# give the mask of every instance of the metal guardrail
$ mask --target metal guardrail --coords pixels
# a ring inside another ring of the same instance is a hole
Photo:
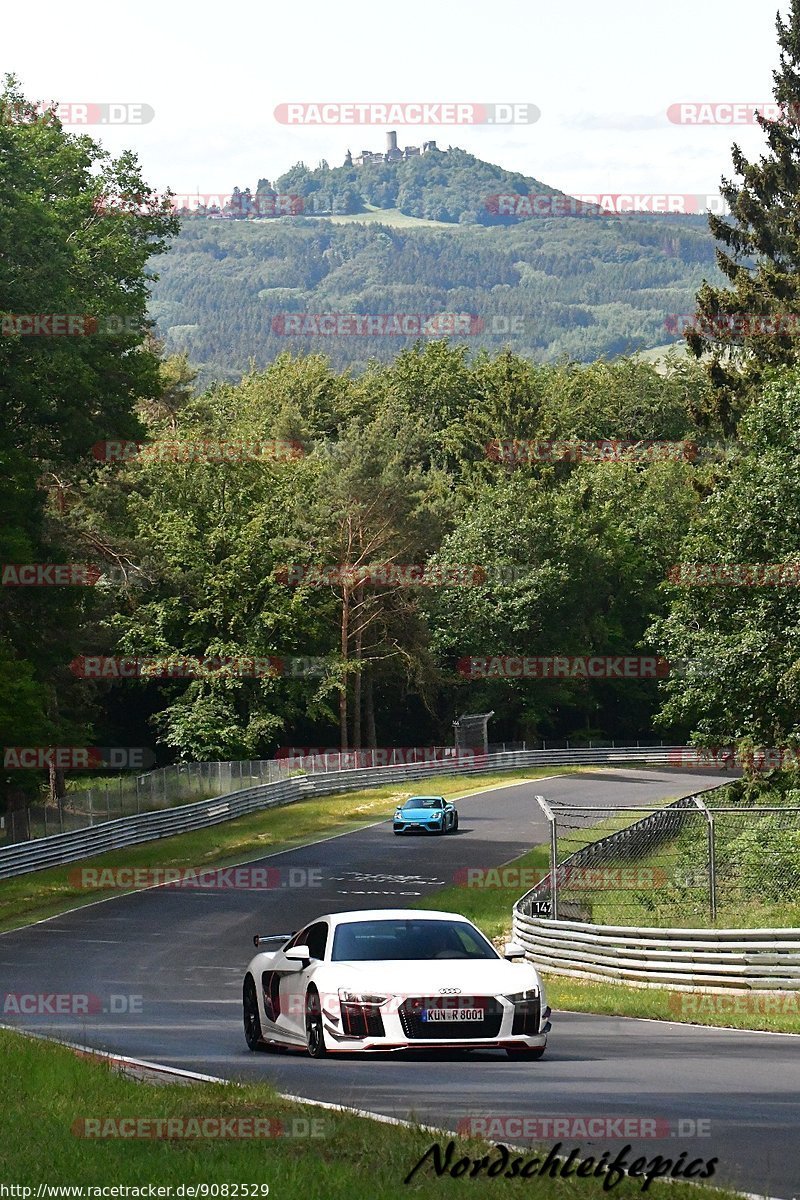
[[[715,989],[800,991],[800,929],[703,929],[596,926],[587,923],[527,917],[515,906],[513,921],[514,937],[525,947],[529,960],[548,972],[602,982],[618,982],[643,987],[676,986],[683,990]]]
[[[0,848],[0,880],[78,860],[108,851],[214,825],[270,807],[289,804],[306,797],[324,795],[445,774],[469,774],[506,771],[525,767],[608,765],[629,763],[668,764],[684,751],[685,747],[634,747],[510,752],[473,756],[462,762],[454,760],[300,775],[279,782],[269,783],[165,810],[124,817],[68,832]]]
[[[623,846],[638,834],[678,830],[694,797],[686,797],[639,821],[588,846],[557,864],[553,853],[550,874],[516,902],[513,911],[513,937],[523,945],[531,962],[550,973],[601,982],[617,982],[640,987],[676,987],[683,991],[755,990],[800,991],[800,929],[774,928],[751,929],[639,927],[597,924],[579,920],[559,919],[557,905],[553,917],[531,915],[535,905],[550,901],[558,886],[558,873],[592,864],[609,845]]]

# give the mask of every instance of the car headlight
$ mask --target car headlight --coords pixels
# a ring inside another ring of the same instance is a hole
[[[356,992],[352,992],[344,989],[339,989],[338,994],[341,1003],[347,1004],[370,1005],[380,1006],[388,1002],[390,998],[388,995]]]
[[[513,1003],[516,1004],[534,1001],[538,998],[539,994],[536,989],[530,989],[525,991],[513,994],[507,995],[504,998]]]

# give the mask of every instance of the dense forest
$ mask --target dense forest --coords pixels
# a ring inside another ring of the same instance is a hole
[[[248,221],[180,220],[143,180],[134,155],[113,159],[88,137],[67,135],[54,113],[39,113],[10,78],[0,99],[0,158],[11,198],[0,210],[2,465],[0,734],[5,745],[111,744],[152,746],[158,761],[270,756],[282,745],[427,745],[450,741],[457,714],[493,710],[493,739],[694,738],[699,745],[788,745],[800,740],[800,592],[774,581],[796,579],[800,553],[800,346],[796,321],[775,320],[800,301],[800,249],[792,191],[800,174],[800,127],[760,119],[769,153],[756,164],[735,152],[736,181],[722,187],[732,218],[710,217],[707,232],[690,219],[558,218],[507,226],[410,229],[300,217]],[[474,315],[482,320],[459,339],[441,325],[401,336],[288,338],[289,319],[313,313]],[[509,658],[533,660],[649,657],[658,669],[638,676],[464,670]],[[655,366],[625,352],[661,342],[667,316],[697,310],[686,354]],[[42,785],[40,773],[3,776],[3,797]],[[524,333],[484,336],[494,318],[524,317]],[[800,30],[778,27],[785,57],[800,62]],[[85,663],[121,659],[150,669],[87,672]],[[53,336],[58,314],[83,314],[70,336]],[[35,338],[21,313],[54,318]],[[787,65],[775,84],[784,99],[796,77]]]
[[[682,316],[694,312],[695,296],[703,280],[719,282],[712,239],[701,217],[632,217],[603,215],[595,218],[559,217],[532,220],[505,227],[406,228],[295,217],[228,222],[196,216],[186,218],[168,253],[160,258],[149,310],[170,353],[187,352],[204,385],[216,379],[235,381],[253,363],[263,368],[282,352],[327,354],[335,368],[363,370],[371,360],[387,362],[418,339],[419,330],[353,335],[325,332],[319,320],[328,314],[408,315],[430,318],[465,313],[467,334],[455,332],[452,339],[476,350],[499,351],[507,347],[533,361],[588,361],[660,346],[680,338]],[[442,320],[429,323],[434,336],[441,336]],[[296,314],[308,314],[304,324],[285,320]]]

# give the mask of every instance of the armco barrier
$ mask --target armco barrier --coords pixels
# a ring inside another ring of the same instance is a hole
[[[519,768],[576,765],[669,764],[683,747],[620,747],[570,750],[508,752],[474,757],[460,764],[449,760],[390,767],[367,768],[303,775],[164,810],[111,820],[86,828],[0,848],[0,879],[82,859],[99,853],[217,824],[270,807],[289,804],[303,798],[434,776],[438,774],[500,772]]]
[[[513,908],[513,937],[525,947],[527,959],[548,973],[602,982],[617,982],[643,988],[674,987],[682,991],[800,991],[800,929],[718,929],[668,928],[597,925],[584,921],[531,916],[532,903],[549,895],[549,876],[519,900]],[[557,865],[560,871],[593,863],[599,848],[616,842],[622,845],[636,832],[647,833],[656,819],[677,830],[690,797],[685,797],[655,814],[584,848]]]
[[[800,990],[800,929],[728,929],[640,928],[597,925],[563,920],[556,921],[525,916],[515,906],[513,922],[514,936],[526,949],[528,959],[547,972],[603,982],[619,982],[642,987],[676,987],[682,990]]]

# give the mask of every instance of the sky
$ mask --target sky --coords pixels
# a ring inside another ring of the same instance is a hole
[[[339,6],[317,0],[289,3],[224,3],[219,0],[83,0],[79,6],[41,0],[32,6],[6,4],[1,17],[0,72],[18,76],[29,99],[76,104],[148,105],[153,117],[145,123],[69,125],[70,130],[89,132],[113,153],[135,150],[147,181],[159,192],[214,194],[276,178],[295,163],[340,165],[346,150],[383,149],[387,124],[285,124],[275,118],[278,105],[352,103],[534,105],[541,115],[535,122],[509,124],[392,124],[401,146],[435,139],[441,149],[451,144],[574,195],[620,194],[716,195],[722,175],[731,175],[730,145],[735,139],[748,157],[757,157],[764,144],[758,125],[720,123],[732,104],[760,105],[772,100],[772,71],[778,64],[774,0],[673,0],[669,5],[622,0],[606,5],[593,0],[514,0],[504,5],[471,0],[408,0],[401,6],[353,0]],[[715,123],[694,125],[669,121],[667,109],[684,101],[717,106],[700,112]],[[114,115],[137,116],[137,109],[119,108]]]

